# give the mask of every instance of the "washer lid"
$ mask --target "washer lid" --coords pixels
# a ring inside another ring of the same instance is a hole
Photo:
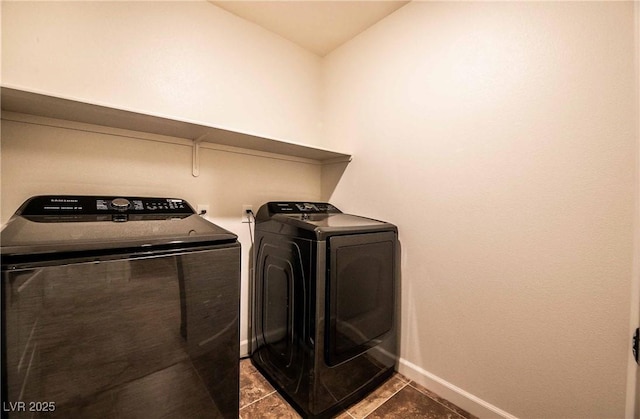
[[[185,200],[170,198],[108,197],[102,196],[39,196],[30,199],[23,204],[9,221],[2,231],[0,239],[3,258],[7,256],[50,254],[100,250],[133,249],[151,251],[156,247],[205,245],[236,241],[236,235],[198,216]]]

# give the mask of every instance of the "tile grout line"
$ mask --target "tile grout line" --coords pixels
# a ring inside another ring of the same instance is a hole
[[[255,400],[239,409],[239,411],[241,411],[246,408],[268,397],[272,395],[278,391],[274,390],[269,393]]]
[[[394,396],[407,386],[409,385],[409,382],[405,382],[402,387],[401,387],[382,402],[365,415],[362,419],[365,419],[388,401]]]
[[[411,385],[412,381],[407,384],[417,391],[445,408],[453,413],[458,417],[462,419],[466,419],[462,415],[448,406],[435,399],[424,393],[414,386]]]
[[[345,410],[345,411],[349,417],[353,419],[358,419],[354,417],[356,416],[354,416],[347,410]]]

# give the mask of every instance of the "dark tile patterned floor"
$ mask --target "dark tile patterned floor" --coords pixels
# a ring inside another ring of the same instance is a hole
[[[397,373],[370,394],[363,400],[351,406],[336,418],[341,419],[386,418],[400,418],[404,419],[421,418],[478,419],[472,415],[438,396],[422,386]],[[248,359],[243,359],[240,364],[240,419],[277,418],[301,418],[296,412],[274,389],[270,384],[255,368]]]

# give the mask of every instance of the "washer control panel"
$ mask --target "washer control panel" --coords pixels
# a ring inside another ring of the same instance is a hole
[[[92,196],[36,196],[30,200],[17,212],[21,215],[27,217],[78,218],[92,218],[99,220],[106,218],[116,220],[112,216],[122,220],[131,219],[136,216],[146,216],[136,219],[152,219],[156,215],[164,217],[183,217],[195,214],[193,209],[185,200],[172,198],[126,197]]]
[[[284,214],[288,213],[293,214],[316,214],[337,213],[341,213],[341,211],[331,204],[327,203],[311,202],[269,202],[268,205],[269,211],[274,214],[280,213]]]
[[[98,212],[113,210],[120,212],[139,213],[193,213],[193,211],[186,201],[181,199],[163,198],[96,198],[94,209]]]

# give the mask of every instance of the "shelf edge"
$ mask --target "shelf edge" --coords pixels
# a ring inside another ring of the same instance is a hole
[[[198,123],[122,109],[44,94],[6,86],[0,86],[0,103],[2,110],[6,111],[103,126],[193,140],[199,139],[206,143],[314,160],[322,164],[331,164],[351,161],[352,155],[300,144],[206,125]]]

